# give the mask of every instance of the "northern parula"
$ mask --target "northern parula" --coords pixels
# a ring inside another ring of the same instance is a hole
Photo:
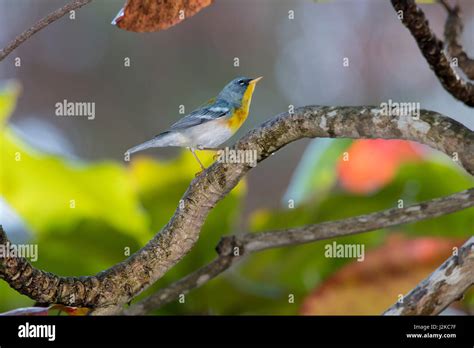
[[[230,138],[241,126],[247,118],[253,93],[255,89],[256,84],[262,77],[253,79],[242,77],[238,77],[227,84],[217,96],[205,104],[190,113],[175,123],[167,130],[157,135],[152,139],[134,147],[128,150],[125,155],[154,147],[184,147],[190,150],[204,171],[205,168],[195,153],[195,149],[202,150],[219,150],[216,148]]]

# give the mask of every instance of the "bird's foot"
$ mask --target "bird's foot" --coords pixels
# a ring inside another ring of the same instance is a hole
[[[200,150],[207,151],[220,151],[225,149],[222,148],[215,148],[209,147],[200,146],[196,147]]]
[[[215,152],[222,151],[225,149],[221,148],[215,148],[200,146],[198,146],[197,149],[203,151],[213,151]],[[212,158],[213,158],[214,161],[218,159],[219,157],[219,153],[215,153],[217,154],[214,154]]]

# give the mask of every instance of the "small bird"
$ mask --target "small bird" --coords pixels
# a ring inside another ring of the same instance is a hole
[[[124,155],[127,155],[150,148],[157,147],[184,147],[190,150],[200,165],[202,170],[206,169],[201,162],[195,152],[196,149],[201,150],[219,150],[218,146],[230,138],[241,126],[247,118],[253,93],[255,89],[256,83],[263,77],[259,77],[254,79],[242,77],[238,77],[227,84],[217,96],[181,119],[175,123],[167,130],[157,135],[152,139],[129,149]]]

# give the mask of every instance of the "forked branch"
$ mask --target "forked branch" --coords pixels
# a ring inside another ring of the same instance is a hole
[[[444,88],[454,97],[469,106],[474,108],[474,85],[470,82],[463,79],[458,75],[444,51],[444,44],[435,34],[431,29],[427,20],[423,12],[417,5],[414,0],[390,0],[397,13],[416,41],[421,52]]]
[[[463,31],[463,23],[460,16],[460,10],[459,6],[451,7],[446,0],[442,0],[440,1],[446,10],[448,15],[446,20],[444,33],[445,39],[445,47],[447,52],[451,59],[457,59],[457,65],[469,79],[474,80],[474,60],[468,57],[459,41],[460,38]]]

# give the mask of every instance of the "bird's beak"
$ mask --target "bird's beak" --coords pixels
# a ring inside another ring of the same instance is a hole
[[[249,83],[251,84],[255,84],[263,78],[263,76],[256,78],[251,80]]]

